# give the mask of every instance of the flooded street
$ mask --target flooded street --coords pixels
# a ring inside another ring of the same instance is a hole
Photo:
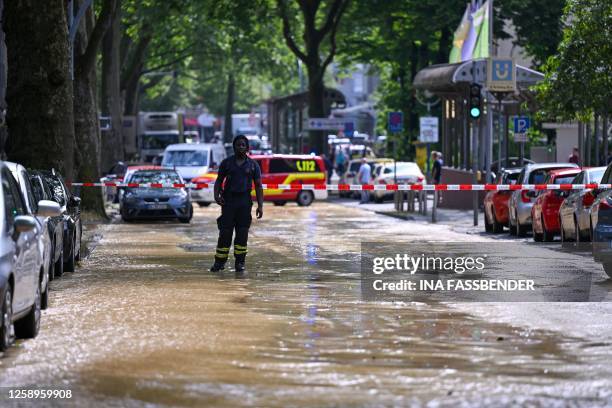
[[[391,242],[421,240],[483,241],[482,235],[455,232],[444,226],[401,221],[359,209],[323,202],[304,209],[291,203],[284,207],[265,206],[264,219],[253,223],[247,260],[248,278],[235,279],[232,256],[223,275],[208,273],[217,241],[216,206],[196,210],[192,223],[115,223],[89,228],[91,253],[78,269],[51,283],[50,308],[43,312],[41,332],[35,340],[20,341],[0,358],[0,406],[11,406],[5,395],[7,388],[57,388],[73,390],[72,400],[34,401],[46,406],[189,406],[482,406],[605,406],[612,402],[612,347],[608,335],[612,330],[612,309],[605,304],[517,304],[499,303],[490,307],[478,303],[448,304],[437,302],[370,302],[361,300],[359,255],[362,241]],[[538,326],[548,313],[557,324]],[[571,326],[582,326],[586,331],[564,329],[569,318]],[[609,289],[602,274],[600,284]],[[587,321],[571,321],[574,312],[576,317]]]

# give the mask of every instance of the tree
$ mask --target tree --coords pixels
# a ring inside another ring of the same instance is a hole
[[[563,22],[563,11],[566,0],[506,0],[500,3],[499,9],[502,18],[506,18],[511,20],[516,30],[516,44],[524,49],[527,55],[532,56],[535,67],[540,67],[550,56],[554,55],[562,36]]]
[[[326,1],[296,0],[299,11],[289,5],[286,0],[277,0],[278,9],[283,23],[283,34],[288,47],[306,66],[308,78],[308,117],[327,117],[324,95],[325,90],[324,83],[324,75],[327,68],[332,61],[337,51],[336,36],[341,19],[349,3],[349,0],[334,0]],[[323,132],[311,132],[311,148],[318,153],[323,153],[327,150]],[[299,45],[296,39],[298,32],[302,34],[303,44]],[[327,41],[329,46],[325,56],[323,46]]]
[[[8,75],[7,95],[9,136],[6,148],[9,159],[20,163],[28,167],[45,169],[56,168],[69,180],[73,179],[74,126],[73,107],[73,91],[69,71],[69,58],[67,20],[64,0],[49,0],[37,4],[36,12],[32,12],[31,3],[22,1],[7,1],[4,6],[3,23],[6,34]]]
[[[595,0],[570,0],[565,8],[564,21],[568,21],[563,33],[563,39],[558,48],[558,53],[549,59],[545,66],[545,79],[538,87],[538,99],[542,104],[544,116],[566,119],[589,119],[594,114],[609,116],[612,111],[612,45],[610,41],[612,37],[612,3]]]
[[[81,181],[99,180],[101,172],[100,166],[101,150],[97,95],[96,61],[101,43],[111,22],[112,17],[117,6],[117,0],[104,0],[99,15],[95,18],[93,9],[89,8],[86,17],[81,22],[76,37],[74,48],[75,61],[74,66],[74,119],[76,147],[75,153],[76,175]],[[82,189],[81,196],[83,209],[90,210],[105,218],[106,216],[103,205],[101,190],[97,189]],[[82,4],[83,0],[76,2],[78,8]]]

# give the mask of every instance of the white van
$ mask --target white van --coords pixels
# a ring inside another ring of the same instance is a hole
[[[206,173],[218,167],[222,160],[226,158],[226,151],[224,147],[221,143],[211,144],[213,143],[181,143],[167,146],[164,153],[161,165],[168,168],[175,168],[187,184],[193,178]]]

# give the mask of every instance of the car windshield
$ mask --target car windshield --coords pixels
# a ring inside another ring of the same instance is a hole
[[[539,184],[543,183],[547,176],[550,171],[559,169],[565,167],[561,167],[559,168],[546,168],[533,170],[529,175],[528,182],[529,180],[528,184]]]
[[[179,134],[158,134],[154,135],[143,135],[143,149],[163,149],[172,144],[179,143]]]
[[[182,150],[180,151],[169,151],[165,152],[163,162],[163,166],[198,166],[196,167],[206,166],[208,163],[209,150]]]
[[[148,171],[138,171],[133,174],[128,181],[128,183],[137,183],[141,184],[148,183],[158,183],[163,184],[180,183],[182,182],[179,176],[176,172],[172,171],[156,171],[154,170]]]
[[[604,167],[604,169],[589,171],[589,175],[590,183],[600,183],[604,174],[606,169]]]
[[[252,150],[261,150],[262,148],[262,141],[259,139],[249,139],[249,149]]]
[[[503,183],[508,184],[509,184],[514,181],[517,181],[519,177],[520,173],[516,172],[518,173],[505,173],[504,180],[503,178]]]

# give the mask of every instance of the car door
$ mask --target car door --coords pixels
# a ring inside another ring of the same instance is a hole
[[[80,219],[81,211],[80,204],[74,202],[74,197],[70,189],[66,185],[62,177],[58,175],[58,178],[64,191],[64,195],[66,198],[67,205],[67,209],[74,222],[75,251],[78,253],[80,248],[82,232],[82,224]]]

